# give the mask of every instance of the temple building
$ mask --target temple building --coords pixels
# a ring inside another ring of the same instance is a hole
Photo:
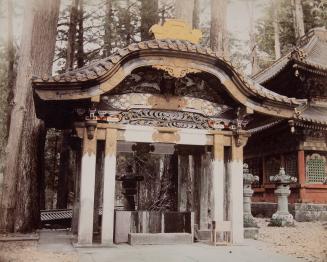
[[[259,176],[260,181],[255,190],[254,200],[272,202],[276,201],[273,193],[275,186],[269,182],[269,177],[275,175],[281,166],[285,167],[287,173],[298,178],[298,183],[292,186],[292,193],[289,200],[294,203],[316,203],[327,204],[327,165],[326,161],[327,153],[327,56],[327,29],[317,28],[310,31],[299,40],[296,47],[269,67],[253,77],[254,81],[268,89],[282,95],[307,100],[303,105],[297,108],[293,117],[288,119],[274,118],[260,120],[264,124],[260,127],[255,123],[256,127],[250,130],[251,136],[245,150],[245,158],[252,173]]]
[[[156,39],[129,45],[107,58],[95,61],[89,65],[60,75],[33,79],[34,95],[37,116],[44,121],[47,127],[71,131],[72,146],[78,159],[76,183],[76,199],[72,215],[78,220],[77,244],[83,246],[97,242],[103,245],[136,241],[145,234],[154,241],[159,236],[164,238],[166,233],[176,233],[176,238],[191,242],[195,236],[199,238],[206,236],[214,220],[217,232],[225,232],[233,244],[243,242],[243,158],[247,161],[252,172],[260,177],[262,183],[256,187],[255,198],[261,201],[273,201],[272,188],[267,179],[268,175],[275,175],[283,164],[287,171],[300,178],[292,196],[293,200],[326,202],[326,188],[322,183],[325,176],[326,161],[325,156],[326,144],[325,125],[327,120],[324,96],[327,92],[320,87],[326,82],[326,31],[317,30],[301,40],[301,46],[252,79],[245,76],[234,67],[229,60],[210,50],[197,44],[202,33],[197,30],[193,30],[180,21],[170,20],[163,25],[152,28]]]

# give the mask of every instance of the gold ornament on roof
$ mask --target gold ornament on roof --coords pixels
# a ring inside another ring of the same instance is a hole
[[[156,24],[151,27],[149,31],[154,34],[156,40],[157,39],[167,39],[184,40],[189,41],[195,44],[199,43],[200,40],[202,36],[202,32],[200,30],[196,29],[192,29],[185,21],[181,20],[173,19],[169,19],[162,25]]]
[[[153,65],[152,67],[157,69],[166,71],[170,76],[177,78],[181,78],[186,76],[187,74],[192,73],[198,73],[202,71],[192,67],[191,65],[186,63],[185,61],[178,59],[170,59],[168,60],[164,58],[162,61],[162,63]]]

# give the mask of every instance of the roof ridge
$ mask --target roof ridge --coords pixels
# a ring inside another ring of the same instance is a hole
[[[312,28],[305,34],[297,39],[296,44],[296,46],[301,47],[305,46],[312,38],[316,36],[317,38],[318,34],[316,34],[320,31],[323,31],[327,36],[327,30],[323,25],[322,27],[318,27]]]
[[[65,82],[64,79],[67,79],[67,81],[71,81],[70,77],[76,76],[76,74],[81,73],[85,70],[92,70],[97,67],[101,66],[108,70],[112,67],[111,65],[117,63],[121,58],[130,53],[144,49],[167,49],[185,52],[194,52],[215,57],[222,60],[228,64],[234,67],[231,60],[229,58],[222,56],[208,47],[203,46],[199,44],[196,44],[186,40],[170,39],[153,39],[151,40],[143,41],[131,44],[126,47],[118,49],[112,54],[107,57],[91,61],[88,65],[73,70],[58,74],[53,75],[33,76],[32,81],[34,83],[53,81],[54,82]],[[238,74],[243,75],[243,73],[238,70],[234,69]],[[102,75],[100,71],[98,76]],[[75,82],[80,81],[78,78]],[[93,78],[90,76],[91,80]]]
[[[32,81],[35,86],[43,83],[63,85],[73,83],[81,83],[89,81],[102,81],[104,76],[113,69],[115,65],[119,63],[128,55],[134,52],[153,49],[160,50],[168,50],[189,53],[193,53],[210,57],[221,61],[226,64],[226,67],[233,71],[233,72],[248,89],[251,93],[260,95],[263,97],[279,102],[297,105],[301,103],[297,99],[284,96],[267,89],[246,76],[245,76],[243,72],[235,68],[231,60],[226,57],[220,55],[220,53],[214,51],[208,47],[205,47],[198,44],[195,44],[185,40],[169,40],[165,39],[159,40],[155,39],[148,41],[133,43],[126,47],[117,51],[108,57],[95,61],[84,67],[65,73],[49,77],[50,76],[44,76],[40,78],[34,78]]]

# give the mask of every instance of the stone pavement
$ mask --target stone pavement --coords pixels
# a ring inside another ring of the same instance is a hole
[[[80,262],[196,262],[212,262],[217,261],[230,262],[234,261],[249,262],[300,262],[304,260],[284,255],[278,254],[270,250],[264,242],[253,240],[246,240],[244,245],[234,246],[220,246],[214,247],[204,243],[196,243],[188,245],[158,245],[136,246],[130,246],[126,244],[116,245],[110,248],[80,248],[74,249],[71,243],[72,237],[68,232],[62,231],[41,231],[38,249],[56,252],[70,252],[75,250],[78,253]]]

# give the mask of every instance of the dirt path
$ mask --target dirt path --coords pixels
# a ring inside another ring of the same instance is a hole
[[[258,219],[259,227],[260,225],[259,239],[267,243],[277,252],[294,256],[299,258],[303,258],[308,261],[317,262],[327,262],[327,225],[320,222],[303,222],[299,223],[295,222],[295,227],[287,227],[283,228],[275,227],[267,227],[269,220],[263,219]]]
[[[37,247],[37,243],[32,241],[25,242],[19,241],[11,242],[1,243],[0,241],[0,262],[60,262],[78,262],[78,256],[76,252],[54,252],[39,250]]]

